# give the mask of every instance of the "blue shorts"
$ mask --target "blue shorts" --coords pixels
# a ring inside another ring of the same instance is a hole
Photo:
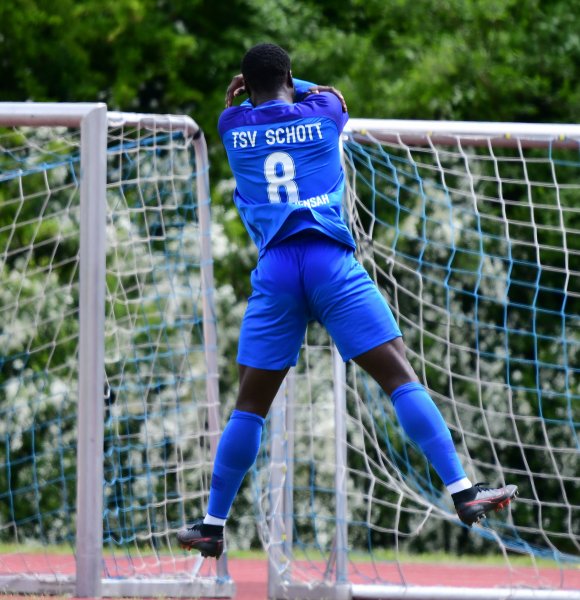
[[[359,262],[354,257],[352,249],[318,232],[310,231],[292,237],[266,250],[251,275],[252,293],[242,322],[238,351],[238,363],[259,369],[280,370],[296,364],[308,322],[316,320],[325,327],[334,341],[342,357],[346,361],[401,335],[389,306],[372,280]]]

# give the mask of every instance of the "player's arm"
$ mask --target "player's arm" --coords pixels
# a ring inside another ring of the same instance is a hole
[[[340,91],[331,86],[317,85],[311,82],[303,80],[293,77],[293,82],[295,90],[295,97],[294,95],[295,102],[300,102],[310,95],[325,92],[333,93],[340,100],[343,111],[346,113],[348,109],[344,98]]]
[[[311,93],[311,90],[317,87],[314,83],[293,77],[292,79],[295,91],[294,94],[294,101],[299,102],[305,99]]]
[[[340,101],[342,108],[343,113],[347,113],[347,105],[345,100],[341,92],[335,88],[331,86],[321,86],[315,85],[310,87],[307,95],[314,94],[318,94],[324,92],[328,92],[334,94]]]
[[[227,89],[225,99],[225,107],[228,108],[232,106],[234,98],[246,92],[244,79],[242,74],[238,74],[234,76]]]
[[[333,93],[340,101],[343,112],[347,113],[347,107],[345,99],[339,90],[331,86],[317,85],[308,81],[298,79],[293,77],[293,82],[295,90],[295,103],[303,100],[310,95],[325,92]]]
[[[343,112],[347,112],[347,105],[341,93],[336,88],[329,86],[320,86],[308,81],[303,80],[293,77],[293,83],[295,91],[295,101],[299,102],[304,99],[309,95],[324,92],[330,92],[337,96],[341,102]],[[232,106],[234,98],[246,92],[244,80],[242,73],[234,76],[227,89],[225,99],[225,105],[227,109]],[[249,99],[244,101],[250,104]]]
[[[246,93],[244,78],[242,74],[238,74],[234,76],[227,89],[225,99],[225,105],[227,109],[232,106],[234,98],[243,94]],[[294,101],[301,101],[314,90],[313,89],[318,87],[314,83],[296,78],[292,78],[295,92],[294,97]],[[250,102],[247,100],[243,102]]]

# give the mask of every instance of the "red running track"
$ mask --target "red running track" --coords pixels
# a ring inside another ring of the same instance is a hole
[[[511,568],[483,565],[416,563],[359,563],[350,564],[352,583],[368,584],[388,582],[395,585],[440,586],[479,587],[517,587],[580,590],[580,568],[557,569],[524,567]],[[228,570],[236,585],[236,600],[265,600],[267,596],[267,560],[229,558]],[[65,575],[74,573],[74,557],[67,555],[18,554],[14,555],[0,555],[0,575],[31,572],[52,574],[56,572]],[[169,558],[165,561],[147,557],[132,561],[107,559],[108,577],[149,573],[153,575],[178,570],[191,570],[196,560],[193,556],[175,561]],[[297,562],[294,569],[297,574],[308,577],[308,571],[315,571],[318,579],[325,566]],[[207,562],[207,571],[211,573],[215,564],[211,560]],[[17,597],[4,595],[0,600]]]

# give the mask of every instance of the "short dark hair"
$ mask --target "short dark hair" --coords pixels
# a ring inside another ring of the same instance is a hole
[[[245,55],[242,60],[241,70],[245,81],[252,90],[258,92],[272,92],[281,88],[284,84],[291,69],[291,62],[288,53],[280,47],[271,43],[261,43],[251,48]]]

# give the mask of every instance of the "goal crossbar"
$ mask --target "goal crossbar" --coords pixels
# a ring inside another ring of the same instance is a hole
[[[580,124],[541,124],[514,122],[431,121],[427,120],[367,119],[355,118],[349,120],[344,128],[345,133],[359,134],[363,135],[370,134],[379,140],[420,146],[434,144],[456,144],[458,139],[466,146],[492,143],[499,146],[506,145],[513,146],[516,140],[524,147],[543,147],[548,145],[556,147],[566,147],[579,144],[580,138]]]

